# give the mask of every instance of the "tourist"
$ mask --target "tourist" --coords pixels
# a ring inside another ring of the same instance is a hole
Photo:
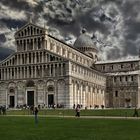
[[[73,106],[73,109],[75,109],[75,103]]]
[[[6,115],[6,106],[2,106],[2,111],[3,115]]]
[[[33,115],[34,113],[34,106],[32,104],[30,107],[30,114]]]
[[[34,110],[35,120],[35,124],[39,123],[38,122],[38,108],[36,106]]]
[[[77,105],[76,110],[76,117],[80,117],[80,109],[79,105]]]
[[[1,116],[2,107],[0,105],[0,114]]]
[[[138,117],[138,111],[136,107],[134,110],[133,118],[134,117]]]

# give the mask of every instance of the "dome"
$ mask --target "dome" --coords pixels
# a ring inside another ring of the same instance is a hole
[[[82,33],[76,40],[74,44],[74,47],[78,49],[83,48],[95,48],[93,49],[98,50],[94,43],[94,42],[91,38],[90,36],[85,33]]]

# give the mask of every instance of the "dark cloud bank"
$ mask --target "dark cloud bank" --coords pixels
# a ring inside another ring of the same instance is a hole
[[[96,36],[97,46],[100,51],[100,57],[102,54],[102,59],[115,59],[125,57],[134,56],[138,56],[138,51],[140,47],[140,10],[139,12],[140,6],[140,0],[79,0],[19,0],[1,0],[0,3],[0,59],[2,59],[8,55],[4,54],[8,51],[2,51],[7,49],[11,54],[11,49],[15,50],[14,39],[14,32],[16,31],[17,27],[21,27],[23,25],[28,21],[29,17],[32,17],[33,21],[37,24],[43,26],[47,24],[49,32],[54,36],[59,39],[72,44],[76,38],[80,33],[81,28],[86,28],[89,35]]]

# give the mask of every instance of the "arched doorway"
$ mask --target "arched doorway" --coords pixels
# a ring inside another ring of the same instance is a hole
[[[53,86],[49,86],[48,89],[48,106],[51,107],[54,103],[54,87]]]
[[[27,100],[26,98],[27,104],[27,106],[34,106],[34,101],[35,97],[34,93],[35,95],[34,90],[35,89],[33,89],[35,85],[34,81],[31,81],[31,80],[27,82],[26,85],[27,89],[26,92],[26,96]]]
[[[15,107],[15,91],[12,87],[9,91],[9,107],[11,108]]]

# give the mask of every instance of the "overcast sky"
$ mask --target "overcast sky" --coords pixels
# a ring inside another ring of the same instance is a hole
[[[1,59],[8,54],[11,53],[11,49],[15,50],[16,48],[14,44],[14,34],[16,30],[28,22],[30,16],[32,18],[33,22],[40,26],[48,25],[47,26],[50,34],[57,38],[66,42],[67,43],[72,44],[79,35],[82,28],[86,28],[88,34],[92,37],[93,35],[95,36],[94,40],[96,40],[100,55],[104,60],[109,59],[115,59],[133,56],[138,56],[140,45],[140,0],[0,0],[0,59]]]

